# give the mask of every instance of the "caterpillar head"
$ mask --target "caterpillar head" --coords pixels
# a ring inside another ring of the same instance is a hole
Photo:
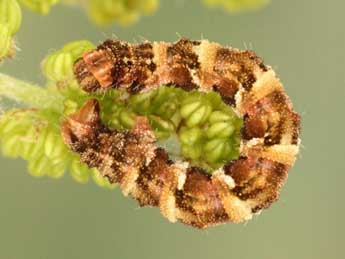
[[[77,78],[82,89],[88,92],[95,92],[103,89],[107,89],[111,87],[113,83],[113,75],[112,77],[113,64],[107,52],[101,49],[97,49],[85,53],[83,57],[76,61],[74,67],[74,72]]]
[[[62,124],[61,129],[61,133],[65,143],[73,149],[75,149],[77,144],[83,141],[83,139],[88,138],[96,135],[99,130],[101,126],[100,113],[100,107],[98,101],[94,99],[89,99],[86,103],[81,109],[67,118]]]

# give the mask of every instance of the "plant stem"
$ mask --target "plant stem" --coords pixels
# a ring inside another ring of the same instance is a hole
[[[0,95],[20,103],[30,106],[31,108],[46,109],[52,109],[56,111],[61,112],[63,108],[63,97],[58,94],[48,90],[45,88],[22,81],[4,74],[0,73]]]

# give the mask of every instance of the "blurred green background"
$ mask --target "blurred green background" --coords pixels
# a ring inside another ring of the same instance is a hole
[[[162,0],[158,11],[152,16],[142,18],[139,23],[125,28],[115,25],[105,28],[100,28],[91,23],[83,11],[77,8],[55,7],[47,18],[30,12],[24,12],[24,22],[17,39],[21,50],[13,60],[6,61],[0,71],[38,83],[44,82],[39,65],[44,56],[51,50],[57,49],[67,42],[79,39],[88,39],[96,43],[113,36],[132,42],[140,39],[174,41],[180,36],[196,39],[204,38],[240,48],[252,48],[277,71],[293,101],[295,109],[302,115],[302,147],[300,156],[290,174],[279,201],[246,224],[228,224],[201,231],[179,224],[171,224],[159,214],[158,209],[144,208],[139,209],[137,203],[129,198],[124,198],[119,189],[113,190],[101,189],[91,182],[86,185],[79,185],[67,175],[60,180],[36,179],[28,175],[25,161],[0,158],[0,259],[35,258],[122,258],[159,259],[182,258],[290,259],[345,258],[344,245],[345,210],[343,198],[345,194],[344,108],[345,98],[345,21],[344,14],[345,2],[340,0],[323,1],[319,0],[272,0],[271,4],[259,11],[250,13],[231,15],[220,9],[208,9],[195,0]]]

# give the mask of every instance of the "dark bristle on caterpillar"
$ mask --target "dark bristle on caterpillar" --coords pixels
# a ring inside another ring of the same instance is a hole
[[[101,121],[99,102],[93,99],[87,101],[81,109],[63,122],[61,129],[63,138],[72,151],[79,153],[82,161],[90,167],[94,167],[112,183],[119,183],[125,195],[131,195],[142,206],[157,206],[165,217],[172,222],[179,221],[198,228],[204,228],[228,222],[240,222],[251,219],[254,214],[267,207],[278,198],[280,190],[287,178],[289,170],[294,163],[299,147],[300,116],[293,111],[292,104],[275,72],[268,66],[252,51],[244,51],[210,42],[206,40],[196,41],[182,39],[174,43],[159,42],[135,44],[120,41],[108,40],[96,49],[86,53],[74,64],[74,71],[81,88],[87,92],[100,93],[112,88],[126,90],[129,94],[144,93],[164,85],[177,87],[189,91],[211,92],[215,90],[243,121],[239,158],[228,162],[210,174],[202,168],[192,165],[184,160],[172,161],[167,151],[157,146],[156,139],[146,117],[137,116],[134,127],[130,130],[121,131],[109,128]]]

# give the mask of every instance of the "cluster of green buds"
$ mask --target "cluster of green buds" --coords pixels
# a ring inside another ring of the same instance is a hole
[[[64,174],[68,151],[62,141],[56,128],[53,127],[41,112],[35,109],[16,109],[5,113],[1,116],[0,127],[0,138],[2,151],[4,155],[15,158],[20,157],[29,161],[29,172],[35,176],[39,176],[48,175],[52,177],[59,178]]]
[[[229,12],[238,12],[258,9],[264,6],[270,2],[270,0],[202,0],[206,3],[205,4],[211,7],[215,7],[220,6],[222,7]]]
[[[24,6],[34,11],[43,15],[47,15],[52,7],[58,3],[60,1],[58,0],[19,0]]]
[[[123,26],[132,24],[138,20],[141,15],[148,15],[153,13],[157,9],[159,0],[86,0],[18,0],[21,4],[31,10],[42,15],[46,15],[50,12],[51,8],[60,3],[68,5],[79,5],[86,9],[89,15],[94,22],[100,25],[106,25],[115,22]],[[12,2],[9,0],[0,0],[4,2]],[[17,0],[12,0],[16,2]]]
[[[14,34],[18,31],[21,24],[22,16],[20,7],[17,0],[0,0],[0,62],[4,58],[13,56],[15,51],[15,46],[13,38]]]
[[[114,91],[101,101],[104,110],[102,119],[109,126],[120,130],[129,129],[134,125],[135,117],[139,115],[147,117],[156,137],[164,147],[174,144],[175,150],[168,148],[174,155],[179,154],[178,157],[189,160],[192,164],[200,166],[209,171],[211,171],[230,160],[237,158],[239,154],[240,136],[240,130],[242,126],[242,120],[236,116],[231,108],[223,103],[218,93],[202,93],[197,91],[187,92],[177,88],[162,86],[154,90],[144,93],[129,96],[126,92]],[[180,143],[171,143],[176,141]],[[165,142],[170,143],[165,145]]]
[[[162,86],[157,89],[151,91],[147,93],[134,95],[130,97],[129,102],[130,106],[132,106],[134,111],[139,114],[148,117],[150,123],[153,130],[155,134],[158,139],[165,139],[169,137],[172,133],[176,131],[179,125],[181,118],[179,111],[179,102],[184,92],[178,89]]]
[[[73,65],[75,60],[82,56],[82,54],[91,49],[95,48],[94,44],[88,41],[77,41],[65,45],[62,49],[57,50],[46,57],[42,64],[43,72],[44,74],[50,82],[60,82],[70,83],[74,79],[73,70]]]
[[[87,50],[94,48],[93,44],[87,41],[77,41],[68,44],[46,57],[42,64],[42,70],[47,79],[47,87],[38,87],[0,74],[0,96],[20,102],[24,104],[25,108],[19,108],[11,109],[3,113],[0,117],[0,142],[3,155],[15,158],[20,157],[28,162],[28,170],[31,175],[39,177],[48,176],[55,178],[61,178],[68,170],[73,178],[81,183],[87,183],[90,177],[99,185],[105,187],[112,188],[116,185],[111,185],[106,179],[102,178],[97,170],[88,168],[86,165],[81,163],[79,156],[71,152],[64,143],[60,131],[60,126],[61,122],[69,114],[77,110],[84,102],[88,98],[87,94],[80,90],[73,75],[73,67],[74,61],[82,55]]]
[[[178,132],[181,143],[182,154],[186,157],[191,158],[193,162],[208,170],[212,170],[233,159],[235,159],[239,156],[240,132],[242,125],[242,119],[236,116],[232,109],[223,103],[220,97],[217,93],[206,93],[194,92],[182,100],[180,111],[183,120],[179,132]]]
[[[107,25],[115,22],[124,26],[132,24],[138,20],[143,15],[151,15],[157,8],[160,0],[73,0],[18,0],[22,5],[39,14],[46,15],[50,12],[51,8],[59,3],[70,5],[79,5],[86,9],[92,20],[99,25]],[[0,0],[0,57],[8,55],[13,51],[12,37],[18,28],[21,20],[20,8],[16,0]],[[271,0],[202,0],[209,6],[223,6],[227,11],[234,12],[251,9],[256,9],[261,7],[268,3]]]
[[[106,25],[111,23],[115,21],[116,22],[124,26],[129,25],[137,21],[142,14],[148,15],[152,13],[157,9],[158,5],[158,0],[106,0],[102,1],[96,0],[87,0],[86,7],[90,16],[97,24],[102,25]]]
[[[99,100],[102,106],[103,111],[102,115],[102,119],[109,127],[120,130],[128,130],[132,128],[134,124],[137,115],[144,116],[148,118],[152,129],[158,139],[166,139],[176,130],[179,124],[180,120],[178,109],[178,100],[182,90],[162,86],[155,90],[145,93],[137,94],[129,96],[125,91],[113,90],[105,95],[100,99],[96,96]]]
[[[71,153],[63,142],[60,134],[58,125],[56,124],[56,114],[47,114],[48,110],[24,109],[16,109],[4,113],[0,118],[0,139],[2,152],[5,156],[13,158],[21,158],[28,161],[28,171],[32,176],[39,177],[48,176],[54,178],[61,178],[68,170],[73,178],[80,183],[87,183],[91,176],[98,185],[111,188],[115,187],[101,177],[96,169],[90,169],[85,165],[81,163],[78,155]]]

